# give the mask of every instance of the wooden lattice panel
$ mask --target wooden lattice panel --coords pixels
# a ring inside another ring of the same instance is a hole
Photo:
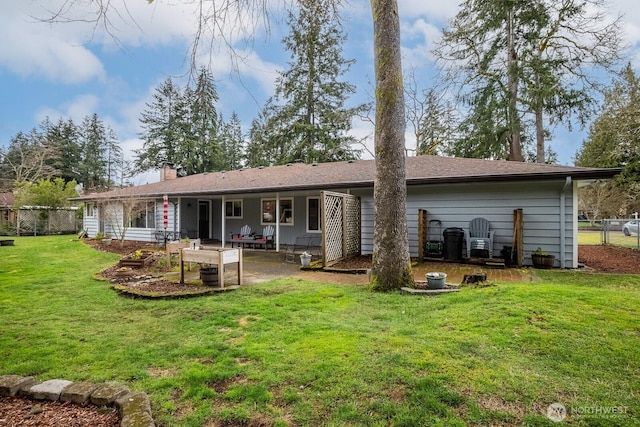
[[[323,225],[325,255],[324,256],[325,264],[334,261],[344,258],[343,251],[343,202],[342,197],[331,194],[325,194],[324,201],[324,227]]]
[[[18,232],[25,235],[44,234],[54,234],[70,232],[74,232],[78,230],[78,224],[75,211],[62,209],[57,210],[53,209],[20,209],[18,213]]]
[[[322,192],[323,226],[323,247],[324,251],[323,258],[325,267],[347,257],[360,254],[361,228],[361,220],[360,199],[353,195],[338,193]]]
[[[361,205],[359,197],[349,195],[345,197],[346,207],[345,247],[345,257],[360,255],[361,251]]]

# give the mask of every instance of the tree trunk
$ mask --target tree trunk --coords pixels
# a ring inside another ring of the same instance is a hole
[[[542,105],[536,106],[535,115],[536,141],[536,163],[545,163],[546,159],[545,152],[544,127],[543,118]]]
[[[514,161],[523,161],[521,145],[521,133],[519,115],[517,110],[518,94],[518,71],[517,56],[514,39],[515,39],[514,16],[513,10],[510,10],[507,22],[508,52],[508,58],[507,62],[508,70],[509,109],[509,127],[510,131],[509,146],[509,160]]]
[[[375,138],[376,176],[374,186],[374,242],[372,268],[370,282],[373,290],[387,291],[413,285],[408,244],[408,237],[406,213],[406,174],[404,150],[405,146],[405,128],[404,97],[402,76],[399,20],[397,0],[371,0],[374,28],[374,46],[376,89],[376,113]]]

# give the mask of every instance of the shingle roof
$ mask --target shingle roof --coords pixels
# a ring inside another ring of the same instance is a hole
[[[13,193],[9,192],[5,193],[0,193],[0,207],[12,207],[14,203],[15,198]]]
[[[372,187],[375,179],[375,160],[358,160],[360,161],[324,163],[314,165],[301,163],[260,168],[251,168],[222,172],[211,172],[95,194],[88,194],[78,199],[93,199],[114,198],[172,196],[222,195],[309,189],[329,189],[364,187]],[[538,179],[555,179],[567,177],[577,180],[600,179],[608,179],[619,173],[621,169],[587,168],[516,162],[433,156],[406,157],[407,185],[444,183]]]

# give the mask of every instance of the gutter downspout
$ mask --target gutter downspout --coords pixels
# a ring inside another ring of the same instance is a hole
[[[566,266],[566,257],[565,253],[566,243],[566,223],[565,219],[566,209],[566,195],[567,189],[571,186],[572,182],[572,178],[568,176],[562,189],[560,195],[560,267],[564,269]]]

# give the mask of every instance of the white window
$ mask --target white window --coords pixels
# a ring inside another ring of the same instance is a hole
[[[225,203],[225,218],[231,218],[242,219],[243,215],[243,204],[242,200],[227,200]]]
[[[307,232],[317,232],[321,231],[321,218],[320,197],[307,197]]]
[[[96,207],[94,203],[87,203],[85,206],[85,217],[95,217],[96,215]]]
[[[155,202],[151,202],[141,203],[133,209],[131,213],[130,224],[130,228],[155,228]]]
[[[279,222],[284,225],[294,225],[293,206],[293,199],[288,198],[286,199],[280,199],[279,210]],[[262,212],[261,221],[263,225],[276,223],[276,199],[261,199]]]

